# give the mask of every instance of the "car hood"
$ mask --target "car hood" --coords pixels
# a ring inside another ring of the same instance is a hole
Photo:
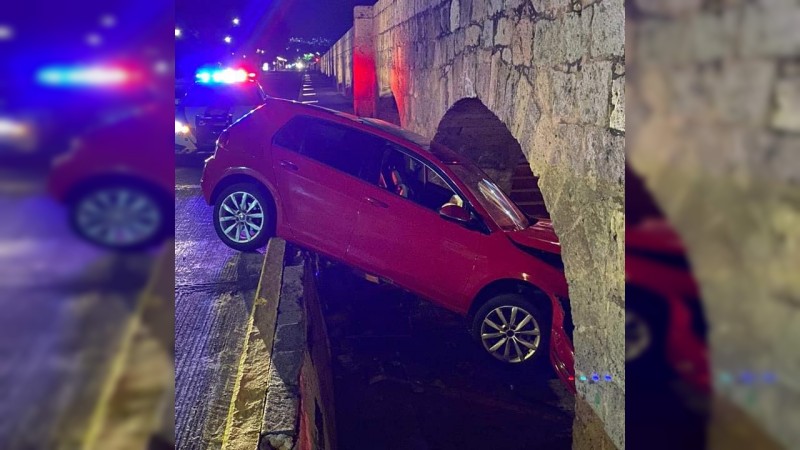
[[[551,253],[560,254],[560,243],[556,234],[553,228],[551,220],[547,219],[539,219],[537,222],[527,228],[522,230],[506,232],[506,235],[514,242],[519,245],[536,249]]]

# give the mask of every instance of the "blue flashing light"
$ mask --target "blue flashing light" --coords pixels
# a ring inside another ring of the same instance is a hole
[[[587,381],[587,377],[585,375],[581,375],[579,378],[579,379],[581,382],[585,382]]]
[[[206,71],[201,71],[203,72],[198,72],[196,75],[197,81],[203,83],[208,83],[211,79],[211,75],[210,73]]]
[[[130,73],[123,69],[118,67],[90,66],[76,66],[72,67],[58,66],[45,67],[37,71],[36,76],[37,82],[42,85],[60,87],[85,86],[108,86],[124,84],[130,80]]]
[[[605,374],[604,378],[606,382],[611,382],[612,380],[612,376],[609,374]]]
[[[594,382],[598,382],[600,378],[598,374],[597,373],[593,373],[591,377]]]
[[[777,376],[775,372],[765,372],[762,378],[765,383],[770,384],[774,384],[777,380]]]
[[[198,83],[208,84],[212,83],[217,84],[230,84],[246,82],[250,76],[244,69],[239,69],[225,68],[227,69],[213,70],[202,70],[197,72],[196,79]]]

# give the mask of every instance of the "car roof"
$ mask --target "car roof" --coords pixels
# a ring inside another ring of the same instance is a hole
[[[406,147],[410,147],[417,153],[428,158],[432,157],[429,141],[421,137],[425,142],[418,139],[411,139],[409,131],[388,122],[378,119],[361,117],[351,114],[312,104],[306,104],[296,101],[273,97],[268,97],[265,103],[278,103],[289,108],[289,115],[295,116],[304,115],[310,115],[315,117],[333,119],[348,125],[352,125],[359,129],[392,141],[400,142]]]

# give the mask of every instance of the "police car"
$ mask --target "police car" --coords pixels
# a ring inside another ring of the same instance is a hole
[[[176,154],[194,154],[199,155],[213,153],[216,140],[221,132],[242,116],[261,104],[266,97],[263,89],[255,79],[255,74],[239,68],[201,70],[197,72],[195,82],[189,87],[184,95],[176,99],[175,146]]]

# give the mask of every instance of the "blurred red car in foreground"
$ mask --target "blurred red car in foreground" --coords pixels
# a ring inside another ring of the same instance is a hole
[[[74,141],[70,150],[55,161],[49,179],[49,191],[54,198],[68,205],[71,224],[78,234],[96,245],[119,250],[141,249],[156,244],[174,232],[174,165],[170,141],[173,113],[172,109],[157,105],[131,109],[125,117],[109,118],[109,123],[83,135]]]
[[[699,291],[685,249],[679,236],[666,220],[662,212],[637,174],[626,167],[626,368],[635,378],[628,377],[634,383],[639,378],[651,380],[655,377],[664,378],[676,376],[693,389],[702,394],[710,392],[710,374],[707,343],[707,326]]]
[[[565,327],[570,328],[567,285],[560,256],[560,245],[549,220],[530,221],[480,169],[446,148],[387,123],[277,99],[270,99],[222,133],[214,156],[207,160],[201,183],[205,199],[214,206],[213,221],[219,237],[230,247],[244,251],[260,248],[274,234],[415,293],[469,319],[473,335],[494,358],[510,364],[528,364],[548,354],[560,378],[574,390],[573,348]]]

